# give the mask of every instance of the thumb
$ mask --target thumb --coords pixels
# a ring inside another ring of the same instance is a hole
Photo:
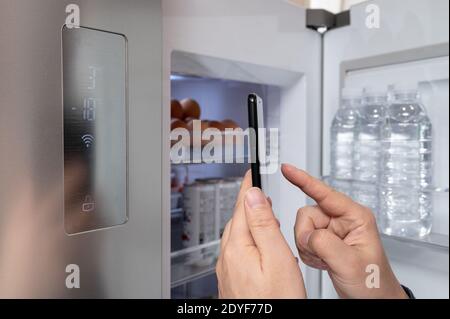
[[[318,257],[328,265],[332,271],[338,271],[343,267],[347,267],[347,265],[351,265],[355,256],[352,247],[346,244],[343,240],[333,233],[325,229],[319,229],[304,235],[302,239],[302,245],[307,248],[310,252]]]
[[[278,221],[274,215],[271,205],[267,198],[259,188],[252,188],[246,193],[245,202],[245,208],[248,227],[255,243],[259,251],[262,256],[272,256],[268,258],[277,258],[277,256],[286,256],[287,249],[292,254],[280,230]]]

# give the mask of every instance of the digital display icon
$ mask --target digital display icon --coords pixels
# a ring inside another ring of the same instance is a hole
[[[95,121],[96,117],[97,100],[94,98],[86,98],[84,99],[83,108],[83,120],[86,121],[90,122]]]
[[[87,134],[82,136],[82,141],[86,148],[89,149],[91,148],[94,143],[95,139],[94,136],[90,134]]]
[[[96,206],[94,201],[93,200],[91,196],[87,195],[84,200],[84,201],[82,205],[82,212],[85,213],[90,213],[94,211]]]

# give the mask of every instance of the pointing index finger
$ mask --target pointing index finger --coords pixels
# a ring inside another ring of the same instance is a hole
[[[298,169],[292,165],[284,164],[282,167],[282,172],[286,179],[298,187],[307,195],[316,201],[316,202],[324,212],[330,216],[336,217],[355,212],[358,204],[356,203],[350,198],[343,194],[336,191],[321,181],[311,176],[303,170]]]

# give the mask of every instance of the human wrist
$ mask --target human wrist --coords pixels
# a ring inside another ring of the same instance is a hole
[[[381,298],[388,299],[410,299],[410,297],[405,290],[401,284],[396,280],[392,284],[390,288],[389,288],[383,293],[383,297]]]

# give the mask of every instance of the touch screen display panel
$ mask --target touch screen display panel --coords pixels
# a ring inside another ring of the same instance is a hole
[[[65,229],[68,234],[73,234],[125,224],[128,218],[127,207],[127,42],[124,35],[87,28],[70,28],[64,27],[62,31],[64,142],[64,209]]]

